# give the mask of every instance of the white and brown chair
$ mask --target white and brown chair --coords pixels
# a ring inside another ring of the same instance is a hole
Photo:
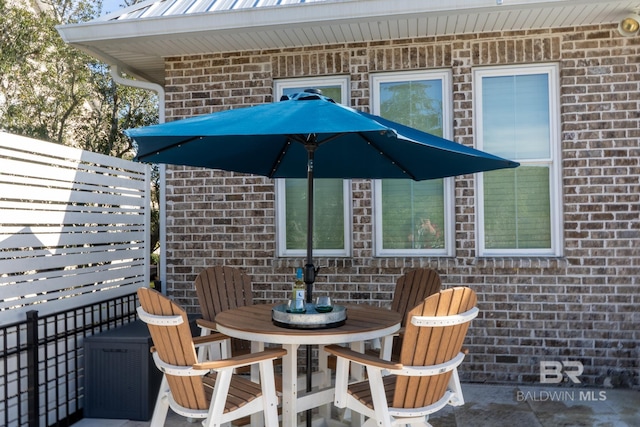
[[[226,339],[223,334],[212,334],[208,336],[192,338],[187,316],[185,311],[175,303],[160,293],[147,288],[139,288],[138,293],[140,304],[138,312],[140,318],[148,325],[154,345],[152,349],[153,357],[157,367],[164,373],[151,422],[151,427],[159,427],[164,425],[169,407],[178,414],[192,419],[202,419],[205,427],[218,426],[263,411],[266,427],[274,427],[278,425],[278,400],[274,381],[273,360],[286,354],[286,350],[274,348],[260,352],[218,360],[197,361],[196,345],[214,340]],[[247,378],[234,374],[236,368],[255,364],[259,365],[260,383],[255,383]]]
[[[391,310],[400,313],[402,317],[401,329],[392,337],[386,339],[390,341],[383,341],[383,345],[380,354],[381,357],[387,360],[398,359],[405,327],[407,313],[426,298],[441,291],[442,282],[439,275],[435,270],[428,268],[419,268],[407,272],[397,279],[393,299],[391,305]]]
[[[371,355],[379,355],[380,358],[387,360],[397,359],[401,348],[407,313],[418,304],[422,303],[425,298],[440,291],[442,284],[439,274],[435,270],[428,268],[419,268],[406,272],[397,279],[393,297],[390,308],[391,310],[401,314],[402,318],[400,330],[394,334],[380,339],[373,340],[369,345],[365,346],[365,351]],[[328,363],[330,369],[335,370],[335,357],[330,356]]]
[[[205,336],[216,332],[215,316],[223,311],[253,304],[253,298],[250,277],[238,268],[227,266],[213,266],[207,268],[199,273],[194,282],[202,317],[195,322],[201,329],[201,335]],[[199,351],[199,358],[204,361],[206,358],[219,357],[223,358],[250,353],[250,342],[232,338],[221,342],[217,345],[211,345],[207,347],[202,347]]]
[[[463,286],[444,290],[425,299],[423,303],[409,311],[399,361],[395,363],[335,345],[325,347],[325,350],[337,357],[335,405],[340,408],[348,408],[369,418],[365,425],[389,427],[393,425],[414,424],[429,426],[428,416],[447,405],[460,406],[464,401],[456,368],[463,360],[462,345],[471,320],[477,316],[477,298],[474,291]],[[365,366],[368,380],[349,384],[349,366],[351,362]]]

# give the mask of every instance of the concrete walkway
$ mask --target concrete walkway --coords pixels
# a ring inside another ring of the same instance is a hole
[[[640,426],[640,391],[625,389],[598,389],[514,386],[463,384],[463,390],[465,398],[465,405],[457,408],[449,407],[439,413],[432,416],[430,420],[434,427],[469,427],[473,426],[512,427],[557,427],[561,426],[582,427],[629,427]]]
[[[640,427],[640,391],[625,389],[607,389],[513,386],[497,385],[463,384],[465,405],[457,408],[449,407],[431,416],[430,423],[435,427],[617,427]],[[150,422],[119,420],[83,419],[73,427],[148,427]],[[192,423],[170,411],[165,427],[192,427],[200,425]]]

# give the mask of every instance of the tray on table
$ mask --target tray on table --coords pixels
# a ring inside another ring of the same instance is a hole
[[[334,305],[332,311],[325,313],[321,313],[317,311],[314,303],[307,303],[305,306],[306,312],[302,313],[292,313],[287,311],[287,304],[281,304],[277,305],[272,308],[272,319],[275,325],[282,327],[296,329],[318,329],[338,327],[344,325],[347,318],[347,314],[346,307],[338,305]]]

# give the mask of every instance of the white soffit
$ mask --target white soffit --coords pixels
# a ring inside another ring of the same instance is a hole
[[[401,0],[149,0],[89,22],[58,27],[59,32],[65,41],[112,65],[118,65],[137,77],[160,84],[164,83],[164,57],[192,54],[254,50],[419,37],[529,29],[566,27],[617,22],[627,13],[640,8],[640,0],[599,1],[595,0],[457,0],[447,1]]]

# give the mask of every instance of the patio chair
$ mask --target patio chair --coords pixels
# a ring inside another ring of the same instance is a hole
[[[402,315],[401,327],[399,331],[393,335],[375,340],[365,350],[367,354],[375,355],[386,360],[398,359],[401,346],[407,312],[420,303],[429,296],[439,292],[441,288],[441,280],[439,275],[435,270],[428,268],[421,268],[409,271],[397,279],[393,297],[390,309],[399,313]],[[328,360],[328,365],[330,369],[335,371],[336,363],[335,357],[330,356]]]
[[[201,330],[201,335],[206,336],[216,331],[215,316],[225,310],[253,304],[253,300],[250,277],[238,268],[226,266],[212,266],[199,273],[194,282],[202,314],[202,318],[196,321]],[[218,357],[225,358],[234,355],[248,354],[250,350],[250,342],[233,338],[221,341],[218,345],[203,346],[199,351],[199,360]]]
[[[389,360],[398,358],[402,344],[402,339],[408,312],[429,296],[438,293],[441,289],[441,280],[439,275],[435,270],[428,268],[421,268],[409,271],[399,277],[397,281],[391,306],[391,310],[398,312],[402,315],[402,321],[400,331],[392,337],[387,337],[393,341],[384,343],[380,354],[382,358]],[[391,348],[385,346],[391,345]]]
[[[176,304],[158,292],[147,288],[139,288],[138,293],[140,304],[138,312],[140,318],[148,325],[153,342],[152,353],[157,367],[164,373],[150,426],[159,427],[164,425],[169,407],[178,414],[193,419],[204,419],[202,424],[206,427],[219,426],[255,413],[264,412],[265,426],[276,427],[278,423],[277,407],[278,403],[274,379],[273,360],[286,354],[286,350],[275,348],[252,354],[217,360],[198,362],[196,354],[196,344],[227,338],[221,334],[212,334],[208,336],[192,338],[186,312]],[[235,367],[259,365],[260,384],[233,373]]]
[[[456,368],[462,361],[465,355],[460,351],[471,320],[477,316],[476,295],[470,288],[458,287],[444,290],[425,299],[423,303],[410,310],[399,361],[391,362],[335,345],[328,346],[324,349],[337,357],[335,405],[340,408],[347,408],[364,415],[368,419],[365,425],[386,427],[405,424],[420,424],[429,427],[428,416],[447,405],[459,406],[464,403]],[[349,372],[350,362],[365,366],[368,380],[349,384]]]

